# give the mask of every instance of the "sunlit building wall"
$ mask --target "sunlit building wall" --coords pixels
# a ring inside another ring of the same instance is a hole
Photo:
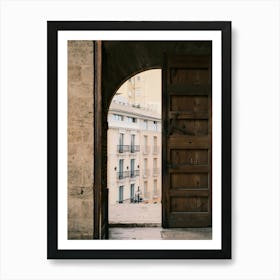
[[[111,103],[108,115],[108,168],[108,172],[107,179],[109,191],[109,204],[122,203],[137,203],[139,199],[143,203],[157,203],[161,201],[161,93],[160,70],[153,70],[140,73],[127,81],[118,91]]]

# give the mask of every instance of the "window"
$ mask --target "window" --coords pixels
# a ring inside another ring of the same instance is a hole
[[[119,140],[119,145],[123,145],[124,143],[124,133],[120,133]]]
[[[131,159],[130,162],[130,168],[131,172],[130,170],[131,174],[130,173],[131,177],[134,177],[135,175],[135,159]]]
[[[132,123],[136,123],[137,121],[137,119],[133,117],[127,117],[128,122]]]
[[[139,89],[135,89],[135,94],[136,96],[140,96],[141,94],[141,90]]]
[[[153,160],[153,167],[156,168],[157,168],[157,159],[155,157]]]
[[[144,183],[144,198],[147,199],[148,197],[148,183],[146,180]]]
[[[120,133],[119,138],[119,144],[118,149],[119,153],[123,153],[124,151],[124,134],[122,133]]]
[[[147,171],[148,161],[146,157],[144,160],[144,167],[143,172],[144,176],[148,176],[148,169]]]
[[[131,135],[131,142],[130,151],[131,153],[135,153],[135,152],[139,151],[139,145],[135,145],[135,135],[133,135],[135,134]]]
[[[131,184],[130,187],[130,202],[134,202],[135,188],[135,184]]]
[[[135,144],[135,136],[133,133],[131,136],[131,146],[134,146]]]
[[[113,115],[113,119],[117,121],[123,121],[123,116],[122,115],[114,114]]]
[[[155,157],[153,160],[153,174],[156,175],[158,174],[157,164],[157,160]]]
[[[121,159],[119,161],[119,174],[118,172],[119,176],[118,175],[119,179],[123,179],[124,178],[124,174],[123,169],[124,161],[125,160]]]
[[[146,134],[144,137],[144,154],[147,154],[148,152],[148,137]]]
[[[147,130],[148,130],[148,120],[144,120],[144,129]]]
[[[157,131],[157,121],[153,121],[153,130]]]
[[[153,139],[153,152],[156,153],[157,153],[157,136],[154,136]]]
[[[153,192],[155,196],[157,193],[157,180],[154,180]]]
[[[124,190],[124,186],[119,186],[119,194],[118,201],[119,203],[123,203],[123,196]]]

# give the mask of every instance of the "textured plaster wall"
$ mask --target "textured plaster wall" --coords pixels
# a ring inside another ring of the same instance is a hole
[[[93,41],[68,41],[68,239],[92,239],[93,235],[93,60]]]

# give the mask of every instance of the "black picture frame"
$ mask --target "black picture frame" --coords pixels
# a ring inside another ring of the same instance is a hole
[[[48,122],[47,126],[48,138],[48,159],[47,168],[48,168],[47,217],[48,226],[47,233],[47,258],[50,259],[231,259],[231,151],[231,21],[208,21],[162,22],[150,21],[142,22],[124,21],[120,22],[106,21],[48,21],[47,26],[47,91],[48,97],[47,102]],[[170,31],[183,30],[206,31],[216,30],[221,31],[222,39],[222,78],[221,82],[222,86],[222,99],[221,110],[222,118],[221,122],[222,132],[222,159],[221,157],[222,167],[221,173],[222,191],[222,209],[221,249],[189,250],[186,249],[178,250],[173,249],[153,250],[146,249],[142,250],[118,250],[102,250],[58,249],[58,31],[73,31],[96,30],[155,30]]]

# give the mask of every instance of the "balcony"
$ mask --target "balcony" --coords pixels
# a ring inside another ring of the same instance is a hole
[[[120,153],[129,152],[130,148],[130,145],[117,145],[117,149],[118,153]]]
[[[140,145],[131,145],[130,148],[130,152],[133,153],[141,151],[140,150]]]
[[[134,177],[139,176],[140,172],[139,170],[131,170],[130,173],[130,178],[136,178]]]
[[[160,172],[159,168],[153,168],[153,176],[158,176]]]
[[[117,152],[120,153],[127,153],[125,152],[135,153],[140,151],[140,145],[117,145]]]
[[[117,179],[122,180],[120,179],[124,179],[130,177],[130,172],[128,171],[123,171],[121,172],[117,172]]]
[[[149,154],[150,150],[150,147],[148,146],[144,146],[143,149],[143,154],[145,155]]]
[[[145,178],[149,176],[149,169],[143,169],[143,177]]]
[[[127,171],[117,172],[117,179],[119,180],[127,178],[134,178],[140,175],[140,171],[138,170],[129,170],[131,171]]]

